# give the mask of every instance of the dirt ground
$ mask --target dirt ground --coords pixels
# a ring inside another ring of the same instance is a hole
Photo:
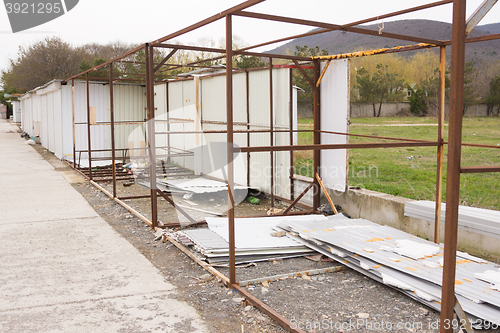
[[[244,288],[289,320],[295,326],[307,332],[439,332],[439,313],[386,286],[345,267],[342,271],[301,278],[289,278],[267,284],[252,284]],[[245,306],[237,292],[228,288],[170,243],[156,242],[154,232],[144,223],[91,184],[84,182],[72,185],[106,221],[145,256],[159,270],[166,280],[177,287],[177,298],[194,307],[205,321],[210,332],[286,332],[278,324],[254,307]],[[261,262],[252,267],[236,269],[236,278],[240,281],[305,270],[339,266],[335,261],[313,261],[302,257],[290,259]],[[236,215],[262,215],[269,209],[269,199],[262,196],[260,206],[244,202],[236,207]],[[187,201],[198,204],[196,208],[223,212],[226,204],[223,197],[206,198],[194,197]],[[159,220],[165,223],[179,221],[177,214],[164,200],[159,200]],[[131,206],[150,218],[150,208],[149,199],[135,199],[126,201]],[[126,187],[119,183],[119,196],[148,194],[148,190],[138,185]],[[49,161],[55,157],[38,146],[37,150]],[[189,211],[198,220],[202,220],[208,214]],[[228,268],[217,268],[222,273],[228,277]],[[111,190],[111,183],[102,183],[106,189]],[[58,170],[64,170],[59,164]]]

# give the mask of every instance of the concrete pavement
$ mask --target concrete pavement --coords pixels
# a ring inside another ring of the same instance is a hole
[[[16,133],[6,133],[18,129],[4,120],[0,120],[0,332],[207,332],[204,323],[193,308],[172,298],[175,294],[175,288],[164,280],[155,267],[130,244],[112,229],[71,186],[62,175],[58,172]]]

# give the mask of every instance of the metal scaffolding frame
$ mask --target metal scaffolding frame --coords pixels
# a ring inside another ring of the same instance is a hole
[[[250,152],[269,152],[272,162],[275,152],[281,151],[290,152],[291,165],[290,178],[293,185],[293,150],[313,150],[314,171],[317,175],[320,165],[320,150],[325,149],[349,149],[432,146],[437,148],[436,212],[440,211],[443,171],[444,145],[448,146],[446,195],[447,199],[444,250],[444,264],[442,285],[441,332],[452,333],[452,327],[444,325],[454,319],[455,310],[460,317],[454,293],[457,241],[460,173],[500,172],[500,166],[461,167],[461,147],[466,146],[500,148],[493,146],[461,143],[465,44],[496,39],[500,39],[500,33],[467,39],[467,24],[465,14],[466,0],[443,0],[343,25],[250,12],[245,10],[266,0],[249,0],[202,21],[156,40],[141,45],[116,58],[67,79],[63,83],[71,82],[73,89],[73,137],[74,133],[74,80],[85,78],[87,88],[87,119],[89,170],[84,174],[90,182],[153,228],[166,227],[158,225],[157,199],[158,193],[183,214],[189,216],[173,203],[170,198],[156,188],[156,160],[155,129],[154,85],[165,81],[155,81],[155,76],[182,67],[195,67],[208,60],[226,59],[226,69],[226,131],[197,131],[191,133],[226,133],[228,145],[227,156],[228,210],[229,232],[229,277],[224,276],[212,267],[200,262],[203,267],[240,293],[251,303],[267,314],[290,332],[303,332],[292,327],[291,323],[238,285],[235,272],[234,191],[233,143],[235,134],[269,133],[271,140],[270,146],[250,147],[250,140],[247,147],[240,147],[239,151],[250,156]],[[435,47],[440,49],[439,108],[437,141],[429,141],[371,136],[364,137],[393,141],[358,144],[321,144],[320,134],[355,136],[355,134],[321,131],[320,124],[320,84],[325,71],[320,70],[321,61],[329,62],[335,59],[357,57]],[[256,56],[269,59],[269,78],[272,86],[273,59],[284,59],[294,62],[296,68],[303,74],[314,90],[314,116],[313,145],[292,145],[293,128],[290,110],[290,128],[286,131],[273,128],[272,91],[271,96],[271,121],[269,130],[251,131],[248,116],[245,130],[234,131],[233,112],[233,58],[239,55]],[[147,109],[146,125],[148,136],[147,149],[149,153],[149,171],[150,195],[126,198],[151,198],[151,221],[124,202],[122,198],[117,197],[116,180],[119,173],[116,169],[117,150],[115,146],[114,129],[119,123],[114,121],[113,82],[134,81],[145,85]],[[297,38],[328,32],[337,30],[414,42],[420,44],[378,50],[312,58],[253,52],[248,50]],[[110,97],[110,118],[111,138],[113,194],[107,191],[95,181],[91,166],[92,152],[90,133],[89,79],[108,82]],[[444,41],[365,29],[358,25],[378,20],[447,4],[453,4],[452,40]],[[233,20],[234,16],[309,26],[320,29],[306,33],[283,38],[236,50],[232,50]],[[184,34],[219,20],[226,20],[226,48],[221,49],[172,44],[167,42]],[[145,52],[145,74],[123,77],[114,77],[113,65],[125,61],[128,57],[141,50]],[[451,46],[451,81],[448,143],[444,141],[444,97],[446,46]],[[204,59],[187,64],[169,64],[168,60],[179,50],[203,51],[222,55],[209,59]],[[305,213],[312,213],[318,208],[321,194],[318,181],[314,179],[302,194],[293,199],[285,214],[291,214],[290,210],[308,190],[314,189],[313,209]],[[273,146],[273,135],[280,132],[289,132],[291,145]],[[172,50],[160,63],[154,63],[153,56],[155,48],[166,48]],[[434,241],[440,242],[440,214],[436,213]],[[90,76],[92,71],[107,67],[109,71],[108,78]],[[313,64],[314,77],[310,78],[304,70],[302,64]],[[168,127],[167,132],[160,133],[169,135],[167,151],[170,157],[170,135],[174,134]],[[277,197],[271,189],[271,203]],[[76,152],[74,147],[74,157],[73,166],[76,166]],[[169,240],[182,249],[173,239]],[[165,226],[179,226],[174,223]],[[271,177],[274,182],[274,169]]]

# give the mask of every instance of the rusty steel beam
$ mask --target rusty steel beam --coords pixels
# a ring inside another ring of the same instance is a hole
[[[270,147],[274,146],[274,118],[273,84],[273,77],[272,73],[273,69],[272,58],[269,58],[269,85],[270,107]],[[270,195],[271,203],[271,207],[273,208],[275,203],[274,192],[274,180],[275,176],[274,161],[274,152],[270,151],[271,179],[271,191]]]
[[[245,70],[246,88],[246,110],[247,132],[247,146],[251,146],[250,139],[250,100],[249,96],[250,92],[249,87],[249,72]],[[247,156],[247,186],[250,186],[250,165],[251,157],[249,152],[248,151],[246,158]],[[239,131],[234,131],[237,132]]]
[[[292,18],[280,16],[249,12],[247,11],[237,11],[234,15],[280,22],[296,24],[320,28],[324,28],[334,30],[338,30],[362,34],[388,38],[401,40],[405,40],[420,43],[425,43],[437,45],[443,45],[441,41],[425,38],[404,35],[377,31],[363,28],[353,27],[346,27],[339,25],[315,21]]]
[[[500,172],[500,166],[479,166],[477,167],[464,167],[460,168],[460,172],[463,173],[485,173],[496,172]]]
[[[248,292],[248,291],[233,282],[231,287],[235,289],[251,304],[258,308],[274,320],[289,332],[306,333],[294,325],[289,321],[267,305]]]
[[[183,215],[192,223],[197,224],[196,220],[195,220],[173,201],[169,196],[159,189],[156,189],[157,193],[159,194],[170,204],[178,211]]]
[[[293,139],[293,84],[292,80],[293,74],[293,69],[290,69],[289,72],[290,79],[289,84],[289,137],[289,144],[292,145],[294,144]],[[294,201],[294,182],[293,178],[294,174],[294,160],[293,151],[290,151],[289,158],[290,168],[289,172],[290,182],[290,199]]]
[[[144,44],[143,44],[127,52],[104,63],[87,70],[77,74],[63,81],[62,84],[66,84],[69,80],[77,78],[81,76],[97,69],[105,66],[109,64],[110,63],[118,61],[144,48]]]
[[[303,66],[300,66],[297,60],[293,60],[293,61],[303,76],[309,83],[313,89],[316,89],[316,86],[312,79],[310,78],[302,67]]]
[[[290,211],[310,189],[314,186],[314,182],[311,182],[307,188],[296,198],[282,214],[283,215],[285,215],[289,213]]]
[[[440,46],[440,64],[439,89],[438,93],[439,97],[438,114],[438,133],[437,160],[436,185],[435,223],[434,230],[434,243],[439,244],[441,237],[441,210],[442,194],[443,172],[444,148],[444,133],[445,111],[445,89],[446,67],[446,46]]]
[[[72,126],[73,134],[72,132],[73,148],[73,168],[76,168],[76,147],[75,120],[75,92],[74,79],[71,80],[72,86],[71,85],[72,101]]]
[[[177,51],[179,49],[174,49],[154,68],[153,73],[154,73],[160,69]]]
[[[383,148],[415,147],[434,147],[438,146],[438,142],[427,141],[429,142],[406,142],[384,143],[379,143],[337,144],[318,144],[304,145],[294,146],[290,145],[269,147],[268,146],[248,147],[240,147],[237,149],[241,152],[263,152],[274,151],[307,150],[313,150],[318,151],[322,149],[360,149]]]
[[[153,71],[153,48],[148,42],[145,46],[146,70],[146,87],[147,119],[147,134],[148,140],[149,162],[149,178],[151,198],[151,205],[152,227],[154,229],[156,228],[158,220],[157,202],[156,169],[156,153],[155,130],[154,92]]]
[[[452,322],[454,318],[456,260],[460,182],[461,147],[462,133],[463,87],[464,81],[466,25],[466,0],[454,0],[453,8],[451,70],[450,104],[449,125],[449,135],[447,170],[446,207],[445,224],[444,257],[441,304],[440,333],[453,333],[453,327],[445,325]]]
[[[233,145],[234,140],[233,135],[233,82],[232,63],[233,59],[232,42],[233,33],[232,30],[232,15],[226,15],[226,110],[227,132],[227,173],[228,195],[228,223],[229,245],[229,280],[232,285],[236,282],[235,259],[235,229],[234,220],[235,216],[234,203],[234,182]]]
[[[313,141],[314,145],[321,145],[320,128],[321,130],[320,121],[321,117],[320,116],[321,109],[320,104],[320,87],[315,85],[313,103],[314,103],[313,107],[314,127]],[[320,193],[318,180],[314,179],[313,206],[313,210],[317,210],[320,205]],[[313,155],[313,174],[319,174],[320,172],[321,161],[320,150],[314,150]],[[314,64],[314,81],[315,83],[319,81],[320,73],[320,61],[315,59]]]
[[[249,0],[230,8],[218,14],[212,16],[206,19],[173,33],[152,42],[151,44],[155,46],[159,43],[176,38],[184,34],[204,26],[211,23],[219,20],[223,18],[227,18],[227,16],[237,11],[245,9],[255,5],[266,0]]]

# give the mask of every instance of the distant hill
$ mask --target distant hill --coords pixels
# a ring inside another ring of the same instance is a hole
[[[476,28],[478,29],[486,32],[489,34],[496,34],[500,33],[500,23],[494,23],[492,24],[481,25]]]
[[[330,54],[337,54],[364,50],[368,50],[387,47],[416,44],[411,42],[347,32],[332,31],[327,33],[305,37],[293,40],[279,47],[269,51],[270,53],[281,54],[293,54],[297,46],[302,46],[306,45],[310,47],[320,46],[318,48],[328,50]],[[452,24],[437,21],[427,20],[399,20],[401,21],[384,22],[384,31],[438,40],[447,40],[451,39]],[[496,40],[477,43],[468,44],[466,48],[466,61],[470,61],[481,62],[485,60],[498,60],[500,57],[500,40]],[[476,27],[471,34],[471,37],[481,36],[489,34],[500,33],[500,23],[495,23]],[[364,28],[379,31],[378,24],[363,25]],[[402,55],[408,55],[413,53],[403,51]]]

